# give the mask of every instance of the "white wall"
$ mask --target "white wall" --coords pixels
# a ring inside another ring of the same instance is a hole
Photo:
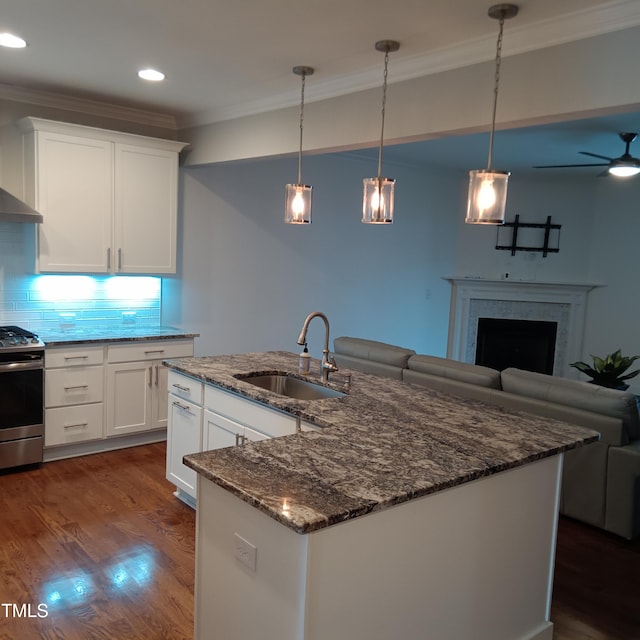
[[[360,224],[361,178],[375,172],[375,167],[345,153],[303,158],[303,179],[314,185],[314,221],[309,227],[288,226],[283,223],[284,184],[296,178],[296,160],[265,160],[183,169],[180,272],[176,278],[164,280],[163,321],[202,333],[195,346],[198,354],[277,349],[297,351],[296,338],[306,314],[314,310],[325,311],[331,322],[331,336],[352,335],[391,342],[425,353],[444,355],[446,351],[450,288],[442,276],[463,275],[496,278],[507,272],[512,279],[606,284],[590,293],[583,357],[591,353],[606,355],[620,346],[626,354],[640,353],[636,316],[640,306],[634,291],[638,270],[636,245],[640,227],[637,205],[640,200],[640,180],[623,183],[614,179],[519,176],[511,176],[508,200],[508,219],[519,213],[523,222],[544,222],[549,214],[561,226],[559,254],[516,253],[495,250],[496,228],[464,225],[466,175],[439,174],[432,169],[389,166],[384,172],[397,178],[395,223],[387,228]],[[308,339],[312,355],[319,357],[324,335],[321,321],[315,319]]]
[[[180,259],[181,279],[166,281],[163,301],[166,310],[162,321],[180,324],[203,334],[196,344],[198,353],[225,353],[237,351],[276,349],[297,350],[296,340],[306,314],[317,309],[326,313],[331,323],[331,339],[340,335],[352,335],[394,342],[424,352],[445,355],[450,287],[441,277],[452,270],[460,184],[457,177],[437,176],[402,167],[388,167],[397,179],[396,220],[391,227],[361,225],[361,179],[375,173],[375,164],[334,155],[304,158],[303,179],[314,186],[313,223],[308,226],[292,226],[283,224],[284,184],[296,178],[296,160],[271,160],[184,170],[182,249]],[[313,356],[319,356],[324,337],[322,323],[314,319],[308,345]]]
[[[640,269],[640,176],[626,181],[610,178],[599,180],[595,196],[595,208],[594,227],[591,244],[587,247],[589,258],[589,278],[607,285],[590,293],[584,353],[586,358],[591,353],[603,356],[621,347],[625,355],[640,354],[640,299],[639,295]],[[631,381],[632,390],[640,394],[640,376]]]
[[[564,178],[558,171],[549,176],[511,175],[507,201],[507,221],[513,221],[517,213],[521,223],[546,223],[547,216],[551,216],[551,222],[562,226],[559,233],[559,253],[550,253],[545,257],[536,252],[518,252],[513,257],[509,251],[495,249],[497,231],[495,227],[466,225],[461,218],[458,230],[456,256],[456,275],[472,275],[490,278],[500,278],[509,273],[509,280],[525,280],[577,282],[584,283],[587,279],[589,255],[585,248],[591,245],[594,210],[594,199],[598,180],[591,177],[579,178]],[[543,246],[543,230],[522,230],[519,231],[518,245]],[[500,243],[511,242],[510,231],[504,228],[500,230]],[[556,232],[552,232],[551,241],[556,238]]]

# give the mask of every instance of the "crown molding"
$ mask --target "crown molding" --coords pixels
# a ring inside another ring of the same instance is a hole
[[[81,113],[98,117],[107,118],[172,130],[176,130],[177,122],[174,115],[166,114],[89,99],[71,96],[32,88],[0,83],[0,94],[4,100]]]
[[[606,5],[567,14],[554,19],[547,19],[525,26],[510,23],[505,31],[503,56],[507,57],[593,37],[633,27],[640,25],[640,3],[636,0],[615,0]],[[488,61],[494,59],[496,35],[490,35],[425,53],[391,61],[390,84],[410,80]],[[178,119],[178,128],[190,128],[296,106],[299,100],[299,92],[292,90],[276,96],[268,96],[263,99],[200,112]],[[314,79],[306,88],[306,102],[314,102],[374,88],[380,86],[380,70],[377,65],[364,71],[323,80]]]
[[[157,112],[95,100],[14,85],[0,83],[2,99],[172,130],[177,130],[255,115],[298,105],[299,93],[297,89],[253,101],[195,113],[178,115]],[[606,34],[640,25],[640,2],[636,0],[613,0],[605,5],[579,11],[521,26],[515,21],[506,28],[503,56],[507,57]],[[390,83],[398,83],[492,60],[495,55],[495,34],[413,56],[391,59]],[[377,64],[361,72],[343,75],[325,80],[317,78],[306,87],[306,102],[315,102],[375,88],[380,85],[380,70]]]

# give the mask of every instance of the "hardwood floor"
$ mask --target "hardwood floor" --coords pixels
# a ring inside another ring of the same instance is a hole
[[[172,486],[164,478],[165,444],[152,444],[125,450],[48,463],[38,468],[0,475],[0,573],[0,640],[54,639],[59,640],[127,639],[136,640],[179,640],[193,637],[193,607],[195,512],[172,496]],[[561,518],[558,535],[557,556],[551,617],[555,625],[554,640],[640,640],[640,539],[632,543],[579,523]],[[418,638],[397,640],[440,640]]]
[[[559,524],[551,618],[554,623],[554,640],[640,640],[640,538],[629,541],[592,527],[562,517]]]
[[[193,638],[193,603],[195,516],[193,511],[172,496],[172,487],[164,478],[165,444],[155,444],[45,464],[39,468],[0,476],[0,571],[4,579],[0,592],[0,631],[0,639],[9,640],[45,638],[70,640],[107,639],[174,640]],[[47,605],[47,617],[37,617],[39,605]],[[31,606],[17,611],[5,605]]]

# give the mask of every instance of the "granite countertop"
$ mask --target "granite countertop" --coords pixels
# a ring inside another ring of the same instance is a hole
[[[306,401],[286,398],[234,378],[235,373],[297,371],[298,356],[284,351],[221,356],[182,358],[164,362],[171,368],[315,423],[325,429],[188,455],[183,459],[186,465],[298,533],[307,533],[362,515],[575,448],[600,438],[593,430],[517,412],[414,385],[353,371],[350,391],[345,397]],[[313,360],[311,378],[319,381],[319,362]],[[333,375],[336,381],[341,380],[341,371]]]
[[[200,335],[196,333],[190,333],[178,328],[168,326],[113,325],[81,327],[79,326],[58,330],[44,329],[40,331],[34,331],[47,346],[56,346],[80,343],[126,341],[139,341],[186,338],[194,338]]]

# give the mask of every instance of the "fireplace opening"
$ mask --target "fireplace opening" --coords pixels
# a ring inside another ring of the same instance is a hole
[[[534,372],[553,374],[557,326],[557,322],[491,318],[478,318],[475,363],[496,369],[500,371],[509,367],[513,367]]]

